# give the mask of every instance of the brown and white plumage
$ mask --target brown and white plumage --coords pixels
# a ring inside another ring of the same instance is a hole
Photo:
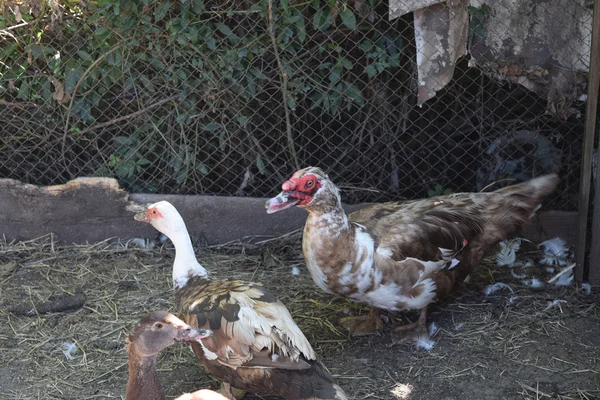
[[[324,290],[373,307],[370,316],[345,318],[343,322],[352,333],[358,335],[373,333],[382,328],[378,310],[398,311],[416,309],[422,312],[420,320],[407,328],[423,328],[426,306],[437,298],[448,295],[483,258],[487,250],[500,241],[515,235],[533,215],[544,198],[554,190],[558,182],[557,175],[548,175],[489,193],[461,193],[427,199],[377,204],[360,210],[346,216],[342,208],[338,189],[320,168],[310,167],[295,173],[282,187],[283,191],[276,197],[267,202],[268,213],[272,213],[295,206],[304,207],[309,213],[303,236],[303,251],[308,268],[315,283]],[[395,332],[400,334],[408,327],[400,327]]]
[[[317,357],[312,347],[293,319],[286,307],[264,287],[256,283],[241,281],[226,281],[211,279],[205,269],[198,263],[183,219],[172,204],[163,201],[149,206],[146,212],[136,215],[136,219],[148,222],[171,239],[175,245],[176,255],[173,270],[173,280],[175,288],[175,302],[178,315],[193,327],[212,330],[211,338],[192,344],[192,349],[207,371],[229,385],[247,391],[279,395],[289,399],[346,399],[345,394],[334,382],[330,374]]]

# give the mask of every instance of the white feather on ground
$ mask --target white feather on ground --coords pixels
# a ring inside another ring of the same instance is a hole
[[[433,322],[429,325],[428,332],[430,337],[432,337],[437,333],[439,329],[435,322]]]
[[[414,345],[415,345],[417,349],[422,349],[428,351],[428,352],[432,350],[435,344],[435,342],[425,335],[422,335],[415,338],[414,339]]]
[[[536,289],[542,288],[544,285],[545,284],[538,279],[534,277],[533,278],[525,280],[522,281],[522,283],[529,287]]]
[[[527,276],[527,274],[518,274],[513,271],[515,270],[511,271],[512,276],[516,278],[517,279],[525,279]]]
[[[532,259],[527,258],[525,259],[516,261],[514,265],[516,267],[529,268],[534,266],[535,264]]]
[[[521,242],[521,238],[517,238],[510,241],[504,241],[499,243],[500,249],[496,256],[496,264],[499,266],[506,266],[511,267],[515,264],[516,258],[516,254],[520,248]]]
[[[573,271],[572,270],[568,272],[559,276],[559,278],[555,281],[552,283],[556,286],[568,286],[572,284],[574,279]]]
[[[586,295],[592,294],[591,293],[591,287],[590,283],[585,282],[587,283],[581,283],[581,287],[584,291]]]
[[[540,258],[540,263],[544,265],[554,266],[555,265],[564,266],[568,263],[567,259],[569,255],[569,251],[568,247],[563,239],[559,237],[555,237],[555,238],[545,241],[539,244],[539,247],[543,250],[543,254],[541,260]]]
[[[509,290],[512,293],[514,293],[513,289],[508,285],[504,283],[500,282],[493,284],[487,286],[484,290],[484,295],[489,296],[495,293],[504,288]]]
[[[75,354],[77,354],[78,348],[76,343],[74,342],[63,342],[61,345],[63,354],[64,354],[67,360],[71,360],[73,359]]]
[[[295,276],[299,276],[300,274],[300,270],[297,266],[293,265],[295,266],[292,266],[291,270],[291,274]]]
[[[548,304],[546,308],[544,308],[543,312],[547,311],[552,308],[558,306],[562,313],[562,309],[560,306],[561,303],[567,303],[567,301],[565,300],[556,299],[556,300],[550,302],[549,300]]]

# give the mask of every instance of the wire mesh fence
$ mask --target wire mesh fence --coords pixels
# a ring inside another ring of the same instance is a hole
[[[558,171],[564,181],[550,206],[566,210],[576,209],[585,107],[584,95],[591,33],[591,6],[585,1],[571,1],[559,13],[548,4],[566,2],[529,0],[528,21],[551,39],[554,47],[535,52],[527,42],[519,43],[523,60],[506,52],[500,57],[485,42],[505,23],[504,30],[518,34],[523,21],[506,19],[501,12],[517,15],[506,0],[479,2],[406,0],[394,5],[373,0],[317,0],[207,1],[26,0],[1,2],[4,11],[0,21],[0,176],[42,185],[59,184],[80,176],[115,176],[125,189],[134,192],[268,196],[296,169],[310,165],[320,165],[343,190],[343,201],[359,202],[430,196],[447,192],[489,189],[551,171]],[[450,16],[449,25],[459,26],[466,55],[455,59],[448,82],[436,86],[435,95],[423,103],[418,93],[429,84],[422,72],[429,56],[423,49],[449,44],[448,36],[424,34],[423,14],[407,12],[391,17],[399,5],[409,11],[425,5],[443,12]],[[453,15],[467,15],[460,25]],[[555,50],[557,41],[570,51]],[[555,70],[570,72],[556,77]]]

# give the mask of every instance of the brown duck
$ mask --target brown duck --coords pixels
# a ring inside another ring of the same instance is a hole
[[[307,266],[315,283],[325,291],[372,307],[370,315],[344,318],[340,322],[355,336],[377,333],[383,326],[379,311],[421,310],[417,322],[395,328],[392,334],[394,341],[425,334],[426,309],[434,299],[449,295],[483,258],[487,251],[499,242],[515,236],[533,215],[545,198],[553,192],[559,181],[557,175],[547,175],[489,193],[460,193],[426,199],[377,204],[357,211],[347,216],[342,208],[339,190],[319,167],[310,167],[298,171],[282,186],[283,192],[266,202],[267,212],[272,213],[296,206],[305,208],[309,213],[304,229],[302,247]]]
[[[165,396],[156,371],[156,361],[158,353],[176,342],[183,341],[197,341],[209,336],[212,332],[205,330],[196,330],[171,314],[163,311],[156,311],[143,318],[126,339],[126,348],[128,353],[129,369],[129,376],[126,391],[126,400],[164,400]],[[175,400],[226,400],[225,397],[211,390],[203,389],[198,391],[181,395]]]
[[[175,207],[165,200],[149,206],[145,212],[136,215],[136,220],[148,222],[172,240],[176,253],[173,268],[173,280],[175,292],[175,301],[179,317],[194,327],[212,330],[212,336],[202,341],[192,343],[192,349],[208,372],[224,382],[226,394],[233,399],[232,387],[252,392],[278,395],[290,400],[309,399],[346,399],[344,392],[334,381],[328,370],[318,359],[312,347],[284,305],[264,287],[255,283],[237,280],[227,281],[212,279],[204,268],[197,261],[185,223]]]

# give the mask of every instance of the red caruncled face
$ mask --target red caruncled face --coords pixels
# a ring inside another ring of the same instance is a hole
[[[311,201],[314,194],[321,186],[321,184],[316,176],[312,174],[309,174],[302,177],[298,178],[293,177],[282,185],[282,189],[285,191],[289,191],[293,192],[292,197],[299,200],[298,205],[307,205]]]

